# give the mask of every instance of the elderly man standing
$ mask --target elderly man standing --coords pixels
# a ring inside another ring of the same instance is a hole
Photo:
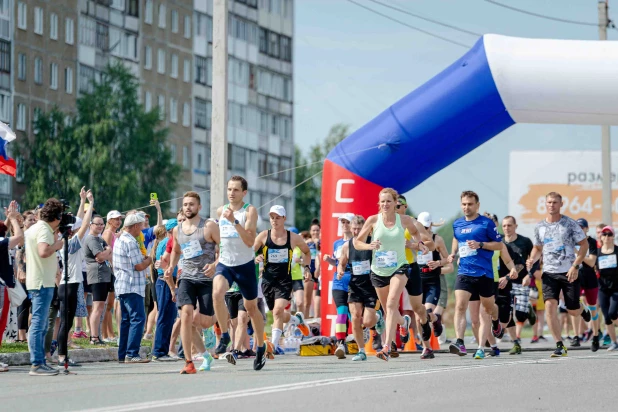
[[[119,362],[130,363],[148,363],[149,359],[141,358],[139,354],[141,340],[145,322],[144,298],[145,294],[147,269],[153,261],[149,256],[143,257],[137,239],[140,234],[145,218],[139,214],[130,214],[124,221],[123,233],[115,242],[113,253],[113,265],[116,278],[114,288],[120,302],[121,316],[120,335],[118,345],[118,354]]]

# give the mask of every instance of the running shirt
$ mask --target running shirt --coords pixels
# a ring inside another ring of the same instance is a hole
[[[269,282],[278,279],[282,279],[289,278],[291,275],[293,251],[291,245],[291,237],[290,232],[286,230],[287,239],[285,245],[279,245],[275,244],[271,237],[271,230],[268,230],[267,237],[264,247],[262,249],[262,253],[264,257],[264,265],[263,278]]]
[[[299,247],[295,247],[293,251],[292,258],[292,271],[291,269],[292,280],[303,280],[304,276],[303,275],[303,270],[301,266],[303,253]],[[296,260],[300,260],[299,262],[295,263]]]
[[[332,290],[348,291],[349,284],[351,276],[350,265],[348,264],[345,269],[344,276],[340,279],[338,279],[337,275],[333,276],[332,286]],[[346,241],[342,238],[335,241],[333,246],[334,254],[334,258],[338,264],[341,256],[341,252],[344,245]]]
[[[514,262],[519,262],[516,264],[523,264],[524,268],[518,273],[518,278],[511,281],[516,284],[521,284],[525,276],[528,275],[528,271],[525,265],[525,263],[529,257],[533,249],[533,245],[532,241],[528,238],[524,236],[518,234],[515,240],[511,242],[508,242],[505,237],[504,243],[507,245],[507,248]]]
[[[395,225],[389,229],[384,225],[383,220],[382,213],[380,213],[373,233],[373,239],[381,241],[381,246],[379,250],[374,250],[372,254],[372,261],[371,268],[372,272],[379,276],[388,277],[393,275],[401,266],[408,264],[406,257],[405,238],[404,229],[401,223],[400,215],[396,214],[396,218]]]
[[[601,248],[599,249],[597,265],[598,265],[600,274],[599,282],[600,288],[606,291],[618,291],[618,251],[615,246],[612,253],[603,253]]]
[[[471,240],[479,242],[501,242],[502,238],[492,220],[484,216],[479,215],[475,220],[468,221],[463,217],[456,220],[453,224],[454,237],[457,239],[459,248],[458,252],[460,258],[458,270],[458,274],[467,276],[476,277],[485,276],[493,279],[493,273],[492,258],[494,254],[492,250],[478,249],[470,249],[467,245],[466,241]]]
[[[420,250],[416,254],[417,258],[416,260],[420,268],[421,278],[426,281],[430,280],[434,280],[439,281],[439,277],[441,272],[440,266],[432,270],[426,265],[431,261],[438,261],[442,259],[439,252],[436,248],[436,250],[423,254]],[[436,234],[433,234],[432,239],[435,245]]]
[[[499,251],[495,251],[494,258],[498,256],[497,263],[497,272],[494,272],[494,281],[498,282],[501,277],[504,277],[510,274],[510,271],[504,261],[502,255]],[[510,244],[506,244],[507,250],[512,260],[514,265],[523,264],[525,265],[525,260],[522,260],[522,257],[512,248]],[[509,295],[505,292],[509,292],[512,288],[512,284],[516,282],[509,278],[507,285],[504,289],[501,289],[501,295]],[[518,278],[522,277],[521,272],[518,276]]]
[[[587,278],[594,277],[596,280],[596,273],[594,267],[589,267],[584,261],[579,269],[580,277],[589,277]],[[587,239],[589,247],[586,257],[590,255],[598,255],[597,243],[596,240],[588,236]],[[575,246],[576,254],[580,248],[579,244]]]
[[[255,259],[253,248],[246,245],[242,240],[233,223],[222,217],[219,221],[220,233],[220,250],[219,263],[229,267],[233,267],[243,265]],[[239,211],[234,211],[234,218],[238,220],[240,225],[244,227],[247,219],[247,210],[250,205],[246,202]],[[230,204],[225,204],[223,208],[228,208]]]
[[[566,216],[562,215],[561,219],[557,222],[548,223],[545,219],[536,225],[534,233],[534,240],[535,246],[543,246],[543,262],[544,272],[555,273],[565,273],[569,270],[576,258],[576,254],[575,246],[587,237],[576,221]]]
[[[188,234],[184,233],[183,224],[178,225],[177,237],[177,241],[182,251],[183,261],[182,273],[180,274],[181,279],[186,279],[194,281],[207,281],[212,282],[212,278],[205,276],[204,271],[204,266],[214,262],[216,257],[216,244],[213,242],[208,242],[204,237],[204,230],[207,220],[201,217],[196,229],[193,233]]]
[[[373,254],[371,250],[366,250],[360,251],[354,248],[353,239],[349,239],[349,266],[351,266],[351,273],[353,277],[362,276],[366,276],[370,275],[371,270],[372,254]],[[367,243],[371,243],[371,238],[367,238]]]
[[[415,262],[415,253],[413,250],[406,248],[405,251],[408,264],[411,264]],[[406,227],[404,235],[406,240],[410,240],[413,238],[412,237],[410,233]]]
[[[316,261],[318,249],[320,245],[312,241],[311,241],[307,243],[307,244],[310,250],[311,257],[310,270],[311,274],[314,275],[316,268],[315,261]]]

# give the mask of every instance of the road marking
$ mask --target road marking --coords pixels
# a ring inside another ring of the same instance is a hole
[[[318,380],[250,389],[235,391],[177,399],[173,399],[145,402],[123,405],[90,409],[84,412],[123,412],[192,404],[196,403],[254,396],[293,390],[307,389],[325,386],[369,380],[438,373],[517,365],[553,362],[570,358],[563,358],[561,359],[544,359],[506,362],[490,364],[474,364],[463,366],[450,367],[386,373]]]

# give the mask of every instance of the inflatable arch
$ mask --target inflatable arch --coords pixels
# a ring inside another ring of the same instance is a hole
[[[352,212],[366,217],[377,212],[377,194],[383,187],[392,187],[401,193],[405,193],[485,142],[516,123],[618,125],[618,42],[535,39],[516,38],[490,34],[484,36],[463,56],[435,77],[388,108],[374,119],[349,136],[330,152],[324,164],[322,191],[322,251],[331,255],[333,242],[341,235],[337,217],[346,212]],[[322,334],[333,337],[336,313],[330,292],[333,270],[322,270]]]

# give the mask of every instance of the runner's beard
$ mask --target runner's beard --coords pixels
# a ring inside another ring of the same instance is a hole
[[[185,213],[185,217],[188,219],[191,219],[197,215],[197,212],[186,211]]]

